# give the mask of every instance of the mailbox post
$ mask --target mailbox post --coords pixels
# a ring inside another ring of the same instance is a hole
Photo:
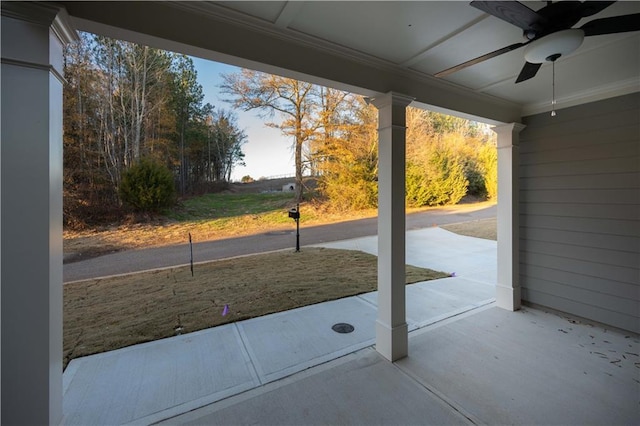
[[[299,218],[300,220],[299,204],[297,204],[297,207],[289,210],[289,217],[295,220],[296,224],[296,252],[300,252],[299,233]]]

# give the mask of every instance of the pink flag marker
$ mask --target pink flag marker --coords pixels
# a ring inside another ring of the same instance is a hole
[[[222,316],[226,316],[228,314],[229,308],[228,304],[225,304],[225,305],[222,312]]]

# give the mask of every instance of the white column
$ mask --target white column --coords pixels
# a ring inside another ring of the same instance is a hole
[[[518,183],[519,175],[519,133],[526,127],[516,122],[504,125],[493,127],[493,131],[497,133],[498,167],[497,242],[497,274],[496,303],[498,307],[514,311],[520,309],[521,303],[521,292],[519,280],[519,187]]]
[[[388,93],[372,101],[379,111],[378,178],[378,316],[376,323],[376,350],[391,362],[408,356],[408,328],[406,323],[405,290],[405,204],[406,108],[414,99],[395,93]]]
[[[2,44],[1,89],[1,110],[2,128],[0,177],[1,187],[1,374],[2,424],[59,424],[62,418],[62,128],[62,52],[63,44],[77,36],[68,24],[66,14],[52,4],[3,2],[1,28]]]

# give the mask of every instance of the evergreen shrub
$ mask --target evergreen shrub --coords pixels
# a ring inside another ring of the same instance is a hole
[[[464,168],[462,164],[450,150],[440,149],[431,152],[426,163],[408,162],[406,172],[406,196],[408,205],[416,207],[455,204],[467,193],[468,181],[465,176]]]
[[[173,174],[165,165],[147,158],[144,158],[123,173],[119,191],[122,201],[132,206],[137,210],[145,212],[154,212],[164,207],[170,206],[174,204],[176,199],[176,194]]]
[[[483,174],[485,191],[488,199],[497,199],[497,152],[496,147],[486,143],[479,151],[479,158]]]

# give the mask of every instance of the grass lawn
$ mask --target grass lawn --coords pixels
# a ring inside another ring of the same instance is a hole
[[[490,219],[485,219],[466,222],[447,225],[442,225],[441,228],[461,235],[492,240],[497,241],[497,222],[496,218],[488,218]]]
[[[175,268],[111,278],[90,280],[64,285],[64,364],[77,357],[97,353],[241,320],[376,290],[376,257],[361,252],[312,248],[304,248],[300,253],[285,251],[196,265],[194,278],[187,268]],[[146,224],[125,224],[107,229],[81,232],[65,232],[65,253],[77,253],[79,259],[114,250],[166,245],[186,242],[190,232],[196,241],[200,241],[282,229],[292,229],[293,224],[286,211],[295,205],[291,193],[231,194],[210,194],[186,200],[158,221]],[[453,232],[480,238],[496,239],[495,218],[443,226]],[[320,204],[307,203],[301,206],[303,224],[309,225],[344,220],[346,214],[325,212]],[[407,266],[407,284],[448,276],[443,273]],[[371,210],[348,215],[350,219],[374,216],[378,212]],[[223,317],[222,309],[229,304],[229,313]]]
[[[195,265],[193,278],[188,267],[173,268],[102,279],[87,280],[64,285],[64,365],[74,358],[195,331],[223,324],[377,290],[377,257],[363,252],[320,248],[303,248],[302,252],[284,251],[224,260]],[[406,284],[444,277],[448,274],[407,265]],[[228,315],[222,315],[225,304],[229,306]]]
[[[97,229],[91,229],[80,231],[64,230],[64,250],[67,261],[77,261],[112,252],[138,248],[146,248],[186,243],[190,232],[194,242],[207,241],[254,234],[263,232],[295,229],[295,224],[288,216],[288,210],[296,205],[292,193],[219,193],[200,196],[184,200],[180,205],[146,223],[123,223]],[[316,225],[376,216],[378,210],[374,209],[352,212],[335,212],[327,211],[324,205],[311,202],[306,202],[300,205],[301,214],[300,225],[305,226]]]
[[[274,193],[266,193],[226,194],[222,193],[208,194],[184,200],[180,206],[165,212],[165,216],[176,221],[203,220],[208,220],[246,215],[253,215],[277,211],[278,212],[285,212],[292,203],[293,197],[291,193],[276,192]]]

